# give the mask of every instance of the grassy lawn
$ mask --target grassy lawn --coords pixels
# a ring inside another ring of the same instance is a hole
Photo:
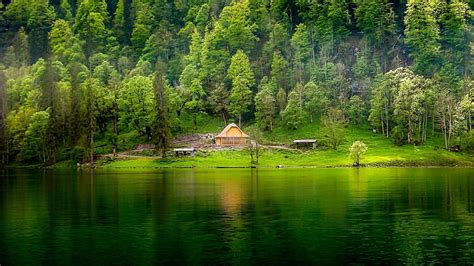
[[[277,150],[266,150],[261,154],[258,167],[274,167],[279,164],[288,167],[327,167],[352,166],[352,161],[349,156],[349,147],[353,141],[360,140],[367,144],[369,149],[363,158],[361,164],[369,166],[474,166],[474,157],[470,154],[448,152],[442,149],[443,144],[440,136],[432,136],[425,145],[417,146],[410,145],[398,146],[394,145],[391,139],[372,132],[368,126],[358,128],[349,126],[346,131],[346,141],[336,150],[319,148],[315,150],[301,151]],[[154,158],[142,158],[109,162],[103,165],[104,168],[150,168],[173,167],[250,167],[250,157],[245,150],[228,150],[226,151],[199,152],[195,157],[158,159]],[[296,130],[288,130],[283,127],[276,127],[271,133],[266,133],[264,142],[268,144],[289,144],[295,139],[311,138],[322,139],[318,123],[304,125]],[[203,130],[203,132],[213,132],[212,129],[219,123],[215,121],[208,124],[208,131]]]

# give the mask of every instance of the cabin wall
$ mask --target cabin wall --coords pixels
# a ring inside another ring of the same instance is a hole
[[[216,145],[243,145],[247,143],[248,142],[248,138],[236,137],[220,137],[216,138]]]

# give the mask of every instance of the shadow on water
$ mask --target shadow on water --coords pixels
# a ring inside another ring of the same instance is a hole
[[[403,263],[416,264],[423,263],[466,264],[474,262],[474,169],[208,169],[169,169],[150,172],[67,171],[9,171],[0,175],[0,265],[48,264],[199,264],[295,264]]]

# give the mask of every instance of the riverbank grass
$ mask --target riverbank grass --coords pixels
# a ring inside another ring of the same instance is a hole
[[[442,139],[438,136],[430,137],[426,144],[418,146],[409,145],[397,146],[393,144],[392,140],[373,132],[368,128],[349,127],[346,131],[346,141],[335,150],[319,147],[314,150],[308,150],[264,149],[259,159],[258,167],[275,167],[279,165],[286,167],[350,167],[353,162],[349,155],[349,148],[352,143],[357,140],[363,141],[369,147],[367,152],[362,158],[360,165],[374,167],[397,166],[465,166],[470,167],[474,166],[474,156],[464,153],[447,152],[442,147]],[[195,157],[177,158],[173,157],[161,159],[151,157],[147,158],[137,158],[121,160],[115,160],[101,165],[105,168],[152,168],[175,167],[248,167],[253,166],[250,162],[250,157],[246,149],[240,150],[208,151],[199,151]],[[323,137],[319,129],[319,125],[315,123],[306,125],[297,130],[289,131],[279,126],[272,132],[265,134],[264,142],[269,145],[276,144],[290,144],[294,139],[313,138],[321,140]]]

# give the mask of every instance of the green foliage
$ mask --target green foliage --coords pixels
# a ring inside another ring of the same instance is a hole
[[[120,87],[119,104],[119,108],[121,111],[121,117],[120,119],[121,123],[125,124],[134,129],[143,135],[147,135],[151,139],[151,129],[154,119],[155,97],[153,87],[153,82],[151,78],[137,75],[125,80]]]
[[[440,32],[438,24],[436,22],[435,3],[430,1],[424,0],[419,1],[415,0],[409,0],[405,17],[405,28],[406,42],[410,49],[410,56],[414,62],[414,68],[418,73],[428,75],[433,74],[439,61],[440,51]]]
[[[255,105],[256,113],[255,111],[256,121],[260,128],[264,130],[268,130],[272,131],[274,124],[274,116],[276,112],[276,102],[271,89],[267,83],[261,89],[255,96]]]
[[[228,71],[228,76],[232,83],[232,88],[230,96],[230,111],[233,115],[237,117],[239,122],[239,127],[241,124],[241,118],[243,113],[247,112],[252,98],[252,93],[251,88],[255,82],[253,73],[250,67],[249,59],[245,53],[241,50],[240,50],[232,57],[231,64]]]
[[[365,121],[365,108],[364,103],[360,97],[356,95],[350,98],[349,103],[348,110],[349,121],[354,124],[354,125],[359,126]]]
[[[320,115],[325,112],[329,104],[329,100],[323,88],[310,81],[305,85],[304,92],[305,101],[304,106],[305,111],[310,115],[310,121],[313,122],[313,115]]]
[[[391,2],[384,0],[369,0],[365,1],[361,0],[356,1],[357,6],[355,13],[357,21],[357,25],[364,33],[371,44],[378,46],[383,46],[390,37],[391,39],[396,30],[395,19],[395,15]]]
[[[60,19],[55,21],[49,34],[49,41],[52,53],[54,58],[66,64],[70,64],[74,62],[79,62],[83,60],[83,54],[81,46],[81,43],[74,34],[71,29],[68,22],[64,20]]]
[[[346,122],[342,111],[334,108],[330,108],[327,112],[325,116],[322,117],[321,122],[322,127],[321,129],[324,134],[326,140],[329,144],[332,149],[337,150],[340,145],[344,142],[345,138],[345,129],[344,129]]]
[[[164,78],[164,74],[166,70],[165,66],[162,62],[158,62],[154,79],[155,103],[154,102],[156,116],[154,121],[153,130],[153,135],[155,146],[157,150],[161,151],[162,156],[165,156],[166,150],[170,148],[171,142],[171,137],[170,124],[168,110],[168,101],[166,91],[166,82]]]
[[[85,150],[77,161],[93,160],[95,155],[130,148],[142,142],[154,142],[159,147],[168,147],[168,132],[183,134],[211,130],[217,132],[230,118],[249,123],[265,131],[265,135],[294,136],[315,126],[321,116],[325,135],[340,135],[341,131],[331,129],[344,127],[347,119],[354,128],[365,128],[367,120],[374,130],[397,144],[426,144],[442,135],[446,151],[465,147],[472,130],[472,82],[474,50],[472,35],[473,15],[472,4],[465,1],[443,1],[411,0],[402,2],[383,0],[342,0],[298,1],[275,0],[209,1],[55,0],[11,0],[0,6],[0,23],[3,29],[0,39],[0,68],[5,76],[2,87],[2,116],[6,122],[4,130],[11,158],[53,162],[71,156],[74,147]],[[49,113],[46,137],[47,149],[44,156],[24,144],[33,113]],[[343,110],[339,125],[327,117],[334,109]],[[334,146],[328,138],[320,140]],[[152,67],[158,63],[159,71]]]
[[[27,27],[30,31],[29,35],[30,47],[30,55],[33,62],[42,57],[45,56],[48,51],[48,33],[50,30],[56,15],[53,8],[49,5],[48,1],[44,0],[39,0],[34,2],[28,15],[28,20]]]
[[[108,29],[106,28],[107,22],[107,17],[106,4],[104,0],[83,0],[78,9],[75,19],[74,29],[82,40],[84,41],[84,49],[86,56],[90,56],[95,52],[104,50],[108,33]]]
[[[34,158],[39,158],[39,161],[46,162],[46,146],[48,125],[50,117],[49,113],[45,111],[40,111],[35,113],[31,117],[31,121],[26,130],[24,139],[21,145],[21,151],[18,155],[19,160],[30,160]]]
[[[290,129],[296,130],[294,129],[296,129],[304,122],[306,115],[302,107],[300,95],[296,89],[293,89],[288,96],[288,102],[282,114],[284,124]]]
[[[367,151],[368,150],[367,146],[364,142],[360,141],[355,141],[351,146],[349,149],[350,153],[350,157],[354,160],[354,164],[352,165],[358,166],[362,157]]]

